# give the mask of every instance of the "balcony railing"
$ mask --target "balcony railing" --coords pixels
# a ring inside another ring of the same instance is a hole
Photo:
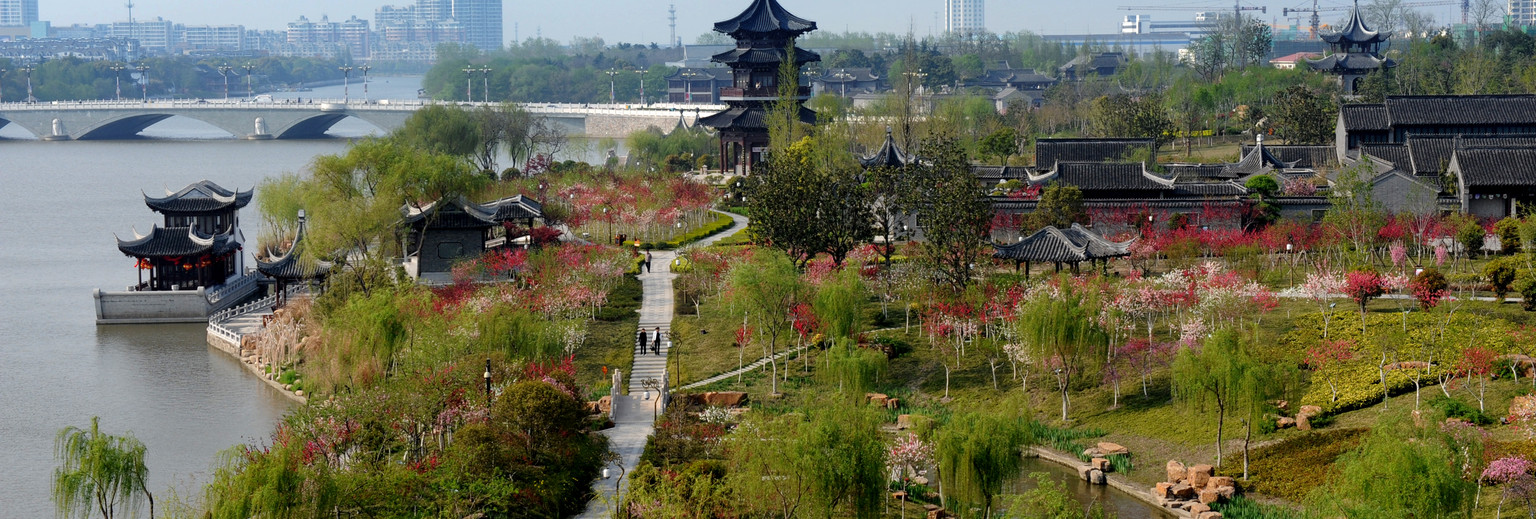
[[[726,87],[720,89],[720,96],[722,99],[741,98],[777,98],[779,95],[779,89],[775,87],[755,88],[748,88]],[[810,87],[798,87],[798,97],[808,97],[810,94]]]

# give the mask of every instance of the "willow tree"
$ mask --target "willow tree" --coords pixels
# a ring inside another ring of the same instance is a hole
[[[54,471],[51,492],[57,511],[60,516],[86,518],[98,512],[106,519],[116,517],[120,507],[130,515],[147,500],[151,519],[154,515],[153,495],[147,490],[148,470],[144,460],[146,449],[144,444],[131,435],[119,436],[102,433],[99,428],[99,417],[92,417],[89,430],[70,426],[61,430],[56,438],[54,452],[61,465]]]
[[[942,488],[947,494],[967,503],[979,505],[990,515],[993,497],[1000,493],[1003,483],[1013,478],[1023,465],[1022,449],[1032,441],[1029,431],[1018,418],[991,413],[966,413],[955,415],[937,431],[934,441]]]
[[[1031,351],[1032,356],[1048,366],[1057,383],[1061,401],[1061,421],[1067,422],[1070,402],[1069,390],[1075,377],[1083,373],[1098,356],[1092,354],[1107,346],[1108,336],[1097,323],[1097,312],[1083,296],[1074,292],[1069,283],[1063,283],[1056,295],[1043,290],[1024,306],[1017,324],[1020,338]]]
[[[1185,348],[1178,352],[1172,367],[1172,386],[1174,399],[1202,409],[1207,405],[1215,405],[1218,416],[1216,442],[1216,465],[1221,467],[1224,418],[1229,410],[1250,407],[1254,398],[1262,400],[1264,393],[1255,389],[1269,383],[1262,376],[1264,366],[1249,350],[1247,346],[1233,331],[1219,331],[1199,348]]]
[[[799,301],[804,290],[794,263],[782,253],[769,249],[762,249],[753,253],[748,261],[736,264],[729,272],[729,295],[733,308],[741,308],[744,313],[744,319],[753,321],[759,334],[766,337],[767,341],[763,341],[765,357],[769,358],[773,371],[771,391],[777,395],[778,372],[777,359],[775,355],[779,338],[788,334],[791,328],[790,308]]]

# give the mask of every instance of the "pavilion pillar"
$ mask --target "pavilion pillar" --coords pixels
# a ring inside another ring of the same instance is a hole
[[[1024,272],[1025,278],[1027,281],[1030,277],[1030,262],[1025,260],[1024,265]]]

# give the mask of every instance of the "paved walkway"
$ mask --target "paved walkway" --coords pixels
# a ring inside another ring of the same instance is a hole
[[[627,473],[634,469],[654,428],[655,417],[659,414],[659,394],[656,390],[665,374],[671,342],[668,337],[674,313],[673,281],[678,275],[670,270],[676,257],[675,251],[652,251],[652,270],[637,276],[644,289],[638,326],[650,335],[659,327],[663,335],[663,343],[659,354],[637,349],[627,385],[627,394],[613,394],[613,420],[616,426],[601,432],[609,438],[610,449],[620,456],[620,466],[609,466],[610,479],[600,479],[594,482],[595,495],[585,512],[577,517],[588,519],[613,517],[614,506],[619,503],[628,484]],[[733,218],[734,226],[694,244],[688,248],[707,246],[738,231],[749,223],[745,217],[723,212]]]

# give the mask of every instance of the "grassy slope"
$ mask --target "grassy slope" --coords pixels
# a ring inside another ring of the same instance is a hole
[[[609,394],[610,378],[604,375],[603,368],[629,370],[633,361],[634,337],[638,326],[641,291],[640,283],[634,276],[626,276],[620,285],[610,294],[608,303],[599,314],[599,318],[590,322],[590,332],[583,347],[575,353],[578,381],[594,397]]]

